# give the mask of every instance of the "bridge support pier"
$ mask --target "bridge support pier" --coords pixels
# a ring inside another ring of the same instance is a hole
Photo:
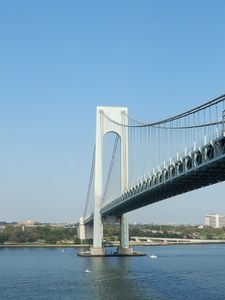
[[[129,226],[126,213],[125,215],[124,213],[120,218],[120,247],[118,249],[118,254],[124,255],[125,254],[132,254],[132,248],[129,247]]]
[[[84,219],[85,218],[81,217],[79,222],[78,231],[78,236],[81,241],[93,239],[93,226],[91,225],[84,224]]]

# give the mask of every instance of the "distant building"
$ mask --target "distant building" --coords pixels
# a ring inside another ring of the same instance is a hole
[[[34,226],[35,221],[31,220],[27,220],[25,221],[20,222],[18,223],[19,225],[32,226],[30,227]]]
[[[211,213],[211,214],[206,215],[205,218],[205,225],[208,226],[215,228],[220,228],[225,227],[225,217],[220,215]]]
[[[0,224],[0,231],[3,231],[4,230],[6,226],[2,224]]]

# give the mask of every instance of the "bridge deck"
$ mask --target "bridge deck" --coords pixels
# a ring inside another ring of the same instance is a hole
[[[119,216],[122,214],[153,203],[203,187],[220,182],[225,180],[225,137],[223,136],[184,157],[180,160],[173,163],[141,183],[136,186],[129,189],[117,197],[111,202],[103,207],[101,211],[102,216],[109,215]],[[93,221],[93,215],[84,221],[88,223]]]

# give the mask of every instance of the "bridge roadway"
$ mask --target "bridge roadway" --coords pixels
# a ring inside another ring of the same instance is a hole
[[[172,244],[176,243],[185,244],[191,243],[189,244],[212,244],[217,243],[224,244],[225,242],[225,240],[209,240],[195,239],[177,238],[165,238],[147,237],[132,237],[130,238],[131,242],[138,242],[136,243],[144,242],[144,245],[148,246],[149,245],[156,245],[164,243],[165,244]]]
[[[145,179],[140,183],[128,189],[117,196],[109,203],[101,208],[101,214],[103,217],[108,215],[119,216],[124,213],[155,203],[162,200],[213,184],[220,182],[225,180],[225,133],[223,135],[180,159],[173,162],[155,174]],[[92,223],[93,221],[93,215],[91,215],[84,220],[85,224]]]

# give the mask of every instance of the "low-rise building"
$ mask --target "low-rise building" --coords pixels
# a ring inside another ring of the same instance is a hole
[[[20,222],[19,221],[18,225],[31,226],[31,227],[34,226],[35,221],[31,220],[28,220]]]
[[[0,231],[4,231],[6,226],[1,224],[0,225]]]

